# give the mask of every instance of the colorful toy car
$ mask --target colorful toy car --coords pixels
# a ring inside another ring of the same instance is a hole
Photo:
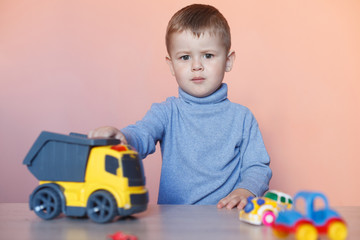
[[[335,240],[342,240],[347,238],[347,228],[345,223],[337,212],[329,208],[327,198],[322,193],[316,192],[309,192],[303,191],[295,194],[293,209],[281,212],[279,214],[275,222],[272,227],[275,235],[279,237],[285,237],[290,233],[294,233],[297,240],[316,240],[319,234],[327,234],[330,239]],[[305,204],[305,211],[301,211],[297,208],[301,201]],[[322,204],[322,208],[315,207],[315,205]],[[305,214],[301,213],[305,212]]]
[[[240,211],[239,218],[242,221],[250,223],[255,225],[259,225],[263,224],[267,226],[271,226],[275,220],[276,217],[279,211],[283,209],[290,209],[292,204],[292,200],[291,196],[279,191],[271,190],[266,193],[263,197],[249,197],[248,202],[244,209]]]

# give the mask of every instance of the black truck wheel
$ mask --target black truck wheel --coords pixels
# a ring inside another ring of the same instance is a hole
[[[112,221],[113,219],[117,214],[117,206],[116,201],[113,196],[109,193],[105,191],[95,191],[89,198],[87,204],[87,213],[90,219],[98,223],[104,223]]]
[[[38,191],[33,195],[32,202],[32,206],[34,211],[39,217],[43,219],[48,220],[55,218],[61,213],[61,200],[59,195],[53,189],[49,188],[43,188]]]

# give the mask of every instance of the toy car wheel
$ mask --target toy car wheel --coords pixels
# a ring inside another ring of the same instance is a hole
[[[113,196],[109,193],[105,191],[97,191],[90,196],[87,203],[87,213],[90,219],[98,223],[104,223],[112,221],[113,219],[117,214],[117,206],[116,201]]]
[[[317,232],[316,228],[310,224],[306,223],[298,226],[296,230],[296,239],[301,240],[316,240],[318,235]]]
[[[262,217],[262,222],[265,226],[269,226],[273,225],[273,224],[275,220],[275,218],[276,218],[274,213],[270,211],[268,211],[264,213]]]
[[[347,235],[347,228],[345,224],[341,222],[337,221],[335,221],[330,224],[328,228],[328,232],[327,234],[330,239],[335,240],[341,240],[346,239]]]
[[[47,220],[49,220],[57,217],[61,212],[61,201],[60,197],[53,189],[49,188],[43,188],[36,192],[33,197],[31,203],[35,213],[41,218]]]

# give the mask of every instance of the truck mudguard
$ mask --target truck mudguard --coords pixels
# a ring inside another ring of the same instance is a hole
[[[86,135],[78,134],[74,134],[66,135],[43,131],[36,140],[23,162],[23,164],[27,165],[30,172],[40,181],[59,181],[80,182],[84,182],[87,162],[90,149],[95,146],[115,145],[120,143],[120,140],[116,139],[89,139]]]

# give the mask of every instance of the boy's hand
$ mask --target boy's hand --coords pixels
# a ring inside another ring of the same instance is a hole
[[[121,142],[121,144],[127,144],[127,141],[125,137],[121,131],[116,128],[108,126],[104,126],[106,127],[102,127],[92,130],[88,133],[88,137],[91,138],[115,138],[120,140]]]
[[[254,194],[253,194],[249,191],[248,190],[239,188],[240,189],[236,189],[227,196],[225,198],[221,199],[217,205],[217,208],[221,208],[226,207],[227,209],[231,209],[235,207],[236,207],[239,209],[243,209],[247,203],[247,198],[250,196],[254,196]]]

